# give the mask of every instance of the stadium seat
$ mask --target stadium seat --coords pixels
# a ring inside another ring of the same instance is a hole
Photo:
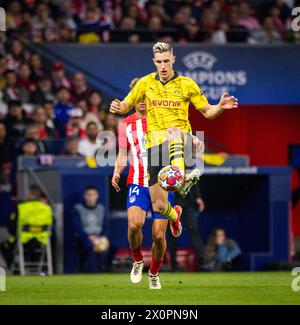
[[[25,244],[22,243],[21,238],[22,233],[29,233],[35,237],[44,232],[51,234],[51,226],[39,226],[25,225],[18,231],[17,238],[17,242],[11,271],[13,275],[17,269],[21,275],[32,274],[42,274],[45,266],[47,271],[46,271],[48,275],[53,275],[52,253],[50,235],[47,239],[47,244],[43,245],[34,238],[29,243]]]

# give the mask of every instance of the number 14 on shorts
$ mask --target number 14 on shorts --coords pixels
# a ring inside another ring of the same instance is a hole
[[[138,187],[139,186],[133,186],[135,187],[130,187],[129,192],[129,197],[135,194],[136,195],[138,196],[139,195],[139,191],[140,191]]]

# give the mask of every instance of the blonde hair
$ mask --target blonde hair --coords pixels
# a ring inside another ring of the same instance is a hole
[[[158,43],[154,44],[153,49],[153,54],[158,53],[171,52],[172,54],[173,50],[173,49],[171,45],[167,43],[161,42],[156,42]]]
[[[140,78],[135,78],[131,80],[129,86],[130,90],[134,87]]]

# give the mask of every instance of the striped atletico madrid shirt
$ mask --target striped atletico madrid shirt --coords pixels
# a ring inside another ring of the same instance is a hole
[[[136,112],[121,121],[118,130],[118,136],[119,148],[127,149],[127,152],[130,152],[130,167],[128,176],[127,181],[127,185],[133,184],[141,186],[148,187],[147,166],[147,154],[145,144],[145,134],[147,130],[147,122],[146,118],[137,118]]]

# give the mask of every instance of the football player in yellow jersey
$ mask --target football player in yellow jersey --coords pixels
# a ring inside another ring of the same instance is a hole
[[[184,76],[180,76],[173,70],[173,66],[175,59],[171,45],[166,43],[158,42],[153,47],[153,61],[157,71],[141,78],[123,101],[116,99],[111,103],[110,110],[112,113],[125,114],[140,102],[144,101],[147,109],[147,121],[148,125],[147,136],[148,166],[150,194],[154,212],[168,217],[172,234],[177,237],[180,236],[182,229],[180,221],[182,210],[180,206],[175,206],[172,208],[168,201],[168,193],[161,188],[156,180],[160,169],[166,165],[161,158],[167,150],[171,164],[176,166],[184,172],[185,171],[184,152],[184,135],[190,133],[191,129],[190,123],[188,117],[188,110],[191,102],[207,119],[213,119],[221,115],[225,109],[238,108],[238,103],[236,98],[225,93],[221,98],[217,105],[213,105],[209,104],[206,98],[197,84],[191,79]],[[196,169],[186,176],[186,181],[179,193],[182,195],[186,195],[192,185],[198,181],[200,176],[200,171]]]

